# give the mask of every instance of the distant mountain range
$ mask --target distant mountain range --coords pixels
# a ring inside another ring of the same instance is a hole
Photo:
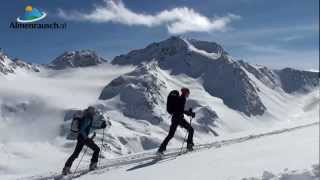
[[[153,110],[160,102],[164,103],[165,99],[165,95],[161,94],[161,89],[166,87],[165,78],[160,75],[162,71],[170,72],[170,75],[176,76],[183,74],[194,79],[198,79],[201,83],[205,91],[211,95],[222,99],[224,104],[233,109],[242,112],[248,116],[263,115],[267,108],[259,96],[260,89],[255,79],[269,88],[275,91],[282,91],[286,93],[294,93],[298,92],[307,93],[313,88],[319,86],[319,77],[318,73],[287,68],[280,70],[273,70],[264,66],[256,65],[252,65],[242,60],[238,61],[234,59],[217,43],[177,37],[171,37],[163,41],[153,43],[142,49],[132,51],[126,54],[115,57],[111,62],[113,65],[133,65],[137,67],[134,71],[116,78],[104,88],[99,98],[105,100],[112,98],[119,95],[121,99],[126,104],[123,108],[123,113],[130,117],[146,119],[154,123],[160,121],[159,117],[153,115]],[[33,72],[39,72],[43,68],[58,70],[69,68],[75,68],[92,66],[96,66],[108,62],[99,56],[93,50],[82,50],[66,52],[59,56],[47,65],[40,65],[32,64],[19,60],[12,60],[2,52],[0,55],[0,73],[5,75],[10,74],[14,74],[16,70],[21,70]]]

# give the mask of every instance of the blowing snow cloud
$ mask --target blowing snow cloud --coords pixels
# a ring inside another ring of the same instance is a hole
[[[240,16],[232,14],[227,14],[226,16],[209,18],[195,11],[194,9],[186,7],[179,7],[167,10],[164,10],[154,14],[136,13],[129,9],[120,1],[115,2],[111,0],[106,0],[104,6],[99,6],[95,7],[95,9],[88,13],[85,13],[77,11],[72,11],[68,12],[62,9],[59,9],[58,14],[60,17],[68,20],[83,21],[88,21],[98,23],[106,23],[110,22],[123,24],[131,26],[136,25],[151,27],[165,25],[167,29],[170,34],[181,34],[189,32],[202,32],[221,31],[225,31],[227,27],[231,22],[235,20],[240,19]]]

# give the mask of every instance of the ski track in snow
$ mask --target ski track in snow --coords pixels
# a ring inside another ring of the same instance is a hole
[[[319,122],[311,123],[290,128],[286,128],[259,134],[255,134],[242,137],[224,140],[212,142],[212,143],[196,145],[194,147],[194,151],[188,153],[192,153],[211,148],[218,148],[230,145],[244,142],[267,136],[277,135],[278,134],[285,133],[300,129],[305,128],[312,126],[319,125]],[[144,152],[113,159],[106,159],[107,163],[99,162],[100,166],[97,170],[90,172],[91,173],[96,174],[100,174],[115,168],[118,168],[133,164],[142,163],[149,160],[155,159],[158,155],[155,155],[155,150],[153,150]],[[38,175],[29,177],[19,178],[19,180],[53,180],[61,176],[60,173],[51,173],[53,174],[42,175]],[[181,151],[181,148],[173,148],[167,150],[162,160],[169,158],[174,158],[180,155]],[[78,178],[83,175],[89,173],[88,169],[81,169],[64,179],[71,179]],[[185,152],[186,150],[184,147],[183,151]]]

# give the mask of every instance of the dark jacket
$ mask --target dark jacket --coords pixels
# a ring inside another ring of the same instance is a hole
[[[178,100],[175,105],[176,105],[175,110],[174,114],[173,112],[173,117],[179,117],[179,118],[183,117],[183,114],[189,115],[189,111],[185,111],[186,98],[183,96],[179,96]]]

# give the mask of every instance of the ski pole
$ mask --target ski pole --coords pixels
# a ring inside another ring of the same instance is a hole
[[[103,147],[104,140],[105,129],[105,127],[103,130],[103,134],[102,138],[101,147],[99,153],[99,158],[100,158],[99,163],[101,166],[101,161],[100,163],[101,159],[100,155]]]
[[[187,137],[188,133],[187,131],[186,134],[184,138],[183,142],[180,149],[179,155],[181,155],[183,150],[183,147]]]
[[[77,165],[76,170],[75,168],[74,175],[72,176],[75,176],[76,172],[77,171],[80,164],[83,158],[87,151],[88,147],[87,146],[80,160]],[[73,177],[72,177],[72,178],[73,178]]]
[[[181,147],[179,155],[181,155],[183,150],[183,147],[187,137],[188,133],[187,131],[185,136],[184,139],[184,140]],[[192,118],[191,116],[190,119],[190,125],[191,127]]]
[[[103,146],[105,133],[105,129],[103,129],[103,133],[102,144],[101,146]]]

